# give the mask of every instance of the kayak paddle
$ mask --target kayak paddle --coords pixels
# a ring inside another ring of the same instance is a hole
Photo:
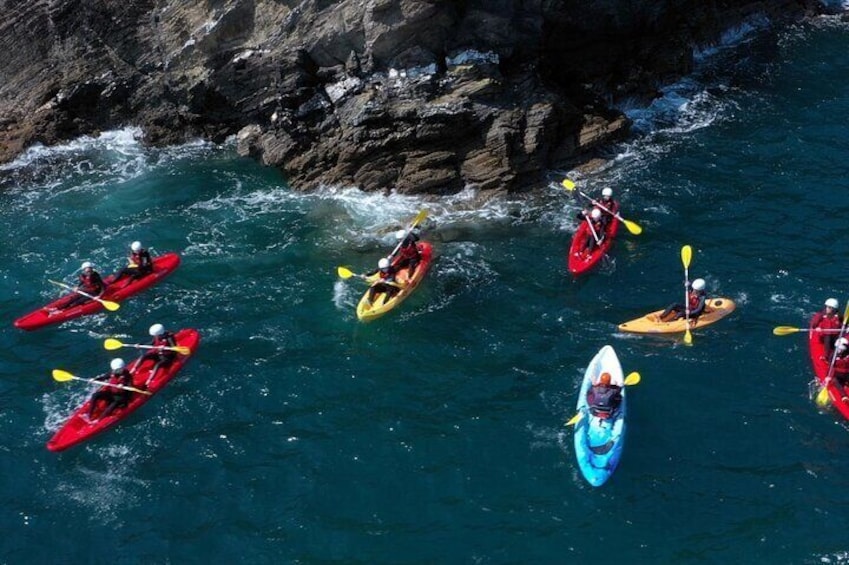
[[[638,235],[642,233],[642,227],[632,221],[625,219],[618,213],[614,213],[599,202],[595,200],[581,191],[576,189],[575,183],[569,179],[564,179],[562,182],[562,186],[571,192],[575,191],[582,196],[590,201],[594,205],[621,221],[632,235]]]
[[[138,344],[126,344],[114,338],[109,338],[104,341],[104,348],[107,350],[115,350],[124,347],[132,347],[142,349],[147,349],[168,350],[176,352],[183,355],[189,355],[192,353],[190,348],[185,346],[158,346]]]
[[[121,306],[116,302],[105,300],[77,289],[70,285],[61,282],[48,279],[48,282],[76,293],[95,301],[99,302],[109,311],[117,311]]]
[[[388,257],[392,258],[397,254],[403,242],[412,230],[427,217],[428,213],[426,209],[422,209],[417,215],[405,231],[405,235],[401,239],[393,250]]]
[[[641,381],[641,375],[637,372],[632,372],[624,379],[623,384],[626,386],[633,386],[637,384]],[[570,426],[576,424],[583,418],[584,411],[579,411],[578,413],[565,423],[565,426]]]
[[[690,331],[689,300],[688,290],[689,286],[688,274],[688,270],[692,257],[692,248],[688,245],[684,245],[681,250],[681,257],[684,269],[685,279],[685,311],[686,329],[684,337],[684,343],[687,345],[692,345],[693,339]]]
[[[125,386],[116,384],[78,377],[66,371],[58,369],[54,369],[52,372],[52,377],[59,382],[66,382],[72,380],[77,380],[97,385],[107,386],[147,395],[153,395],[150,391],[143,390],[138,388]]]
[[[802,332],[806,333],[811,332],[824,333],[828,334],[833,333],[839,333],[840,330],[836,329],[819,329],[801,328],[789,326],[778,326],[773,329],[773,334],[777,336],[783,336],[788,335],[794,333]]]
[[[348,279],[352,277],[356,277],[358,278],[365,279],[365,275],[354,273],[346,267],[339,266],[337,269],[337,273],[340,278],[344,279]]]
[[[834,366],[837,358],[837,348],[835,347],[833,352],[828,371],[824,380],[822,388],[817,395],[816,402],[819,406],[826,406],[829,400],[829,396],[827,388],[833,377]],[[845,308],[843,322],[838,335],[838,340],[844,335],[849,324],[849,302],[848,300]]]
[[[354,277],[362,279],[367,281],[368,279],[365,275],[354,273],[350,270],[345,267],[339,266],[337,269],[337,273],[340,278],[344,279],[348,279]],[[406,287],[400,283],[392,281],[375,281],[375,283],[379,282],[400,288]]]

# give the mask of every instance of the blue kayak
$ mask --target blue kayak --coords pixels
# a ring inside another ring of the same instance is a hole
[[[578,398],[577,409],[583,415],[575,426],[574,443],[578,465],[585,479],[593,486],[600,486],[606,482],[615,470],[620,459],[624,443],[626,407],[626,394],[622,369],[616,353],[611,346],[606,345],[595,355],[586,370]],[[587,395],[591,387],[604,371],[611,375],[611,384],[621,387],[621,401],[616,409],[606,417],[593,414],[587,402]]]

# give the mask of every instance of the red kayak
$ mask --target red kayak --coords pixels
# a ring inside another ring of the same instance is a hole
[[[180,256],[174,252],[152,258],[154,268],[152,272],[135,280],[129,277],[125,277],[115,282],[116,274],[111,275],[103,279],[107,289],[100,298],[115,302],[119,302],[154,285],[177,268],[180,263]],[[82,316],[97,313],[105,309],[101,302],[92,300],[67,309],[62,307],[78,295],[74,293],[69,293],[33,312],[18,318],[14,323],[15,327],[26,330],[34,330],[49,325],[59,323]]]
[[[592,233],[586,220],[582,220],[575,233],[572,240],[567,260],[569,271],[576,276],[586,273],[597,265],[612,246],[620,224],[619,220],[613,218],[606,227],[605,236],[600,245],[594,247],[592,251],[586,251],[585,246],[587,239],[593,237]]]
[[[809,332],[809,351],[815,375],[821,386],[824,385],[829,371],[830,359],[825,359],[825,349],[824,344],[820,341],[819,336],[816,332]],[[827,387],[828,393],[832,403],[839,412],[849,421],[849,387],[845,387],[839,383],[837,379],[831,379]]]
[[[132,413],[168,384],[191,356],[178,354],[170,366],[158,370],[154,379],[146,388],[151,394],[132,393],[129,403],[124,407],[119,407],[106,417],[91,421],[87,418],[91,400],[86,401],[64,424],[47,443],[48,451],[61,451],[78,444],[111,427]],[[147,359],[139,366],[129,362],[128,366],[133,376],[134,387],[143,387],[155,363],[154,359]],[[190,348],[193,354],[200,340],[199,333],[193,329],[183,329],[174,334],[178,345]]]

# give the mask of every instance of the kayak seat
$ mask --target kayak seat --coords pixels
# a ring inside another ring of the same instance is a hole
[[[615,444],[615,441],[609,440],[603,444],[594,446],[593,444],[588,446],[591,452],[597,455],[603,455],[608,453],[612,448]]]

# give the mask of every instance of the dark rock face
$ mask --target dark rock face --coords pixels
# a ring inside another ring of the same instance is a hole
[[[628,135],[628,120],[601,102],[623,96],[651,97],[659,83],[690,71],[693,46],[711,41],[724,29],[760,12],[777,18],[798,17],[817,9],[817,0],[629,0],[208,0],[203,3],[149,0],[0,0],[3,15],[0,29],[0,160],[8,160],[34,141],[49,144],[84,134],[131,124],[141,125],[148,144],[169,144],[199,136],[217,141],[238,132],[238,150],[284,170],[295,188],[306,190],[325,184],[355,185],[367,190],[449,193],[470,185],[486,190],[526,191],[544,182],[546,171],[588,160],[592,149]]]

